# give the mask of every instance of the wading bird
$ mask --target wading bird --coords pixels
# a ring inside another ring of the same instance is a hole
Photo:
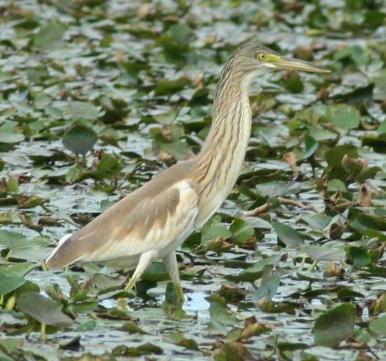
[[[191,233],[202,226],[222,204],[235,184],[242,167],[251,131],[252,119],[248,93],[250,80],[272,69],[297,70],[318,73],[329,73],[330,71],[308,62],[284,57],[267,48],[248,43],[238,48],[229,59],[222,71],[215,93],[212,126],[200,153],[192,160],[181,162],[164,171],[140,188],[131,193],[97,217],[82,229],[74,233],[68,238],[60,242],[46,261],[48,268],[61,267],[77,261],[109,261],[125,264],[125,268],[135,268],[135,272],[125,289],[132,289],[145,270],[153,261],[160,259],[164,262],[177,290],[179,301],[184,301],[176,257],[176,250]]]

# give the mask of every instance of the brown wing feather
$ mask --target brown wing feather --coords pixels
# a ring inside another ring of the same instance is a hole
[[[80,260],[104,260],[123,256],[138,255],[150,249],[160,249],[165,247],[181,233],[197,212],[197,194],[190,183],[182,180],[189,174],[192,162],[184,162],[173,167],[160,174],[147,184],[127,196],[97,217],[82,229],[76,232],[56,248],[46,262],[49,268],[56,268]]]

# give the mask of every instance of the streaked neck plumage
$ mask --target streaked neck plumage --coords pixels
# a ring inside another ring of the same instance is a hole
[[[192,180],[194,185],[198,188],[199,198],[199,212],[197,224],[201,225],[219,208],[235,184],[242,167],[251,131],[251,112],[248,94],[251,74],[237,69],[238,64],[231,58],[225,66],[216,89],[213,111],[213,119],[211,128],[201,151],[195,161],[195,172]]]

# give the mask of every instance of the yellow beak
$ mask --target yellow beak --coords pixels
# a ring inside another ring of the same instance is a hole
[[[309,72],[320,73],[331,73],[331,70],[322,67],[306,61],[294,59],[283,57],[279,55],[273,54],[267,54],[267,63],[278,69],[289,70],[296,70]]]

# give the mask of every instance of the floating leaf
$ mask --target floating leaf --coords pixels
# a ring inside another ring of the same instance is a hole
[[[213,356],[214,360],[219,361],[240,361],[251,360],[253,359],[248,350],[246,346],[242,343],[235,341],[231,341],[225,343],[219,348],[214,351]]]
[[[72,319],[61,311],[61,306],[56,302],[35,292],[24,292],[19,295],[17,302],[17,306],[19,310],[30,316],[35,319],[41,323],[55,326],[64,327],[71,325],[74,321]]]
[[[307,158],[311,156],[315,153],[318,148],[319,144],[314,138],[307,134],[304,139],[305,149],[304,159],[305,158]]]
[[[343,249],[343,247],[331,246],[327,243],[322,246],[318,245],[309,245],[301,249],[308,255],[308,256],[314,260],[321,261],[344,261],[345,256],[345,252]]]
[[[351,144],[344,144],[342,145],[336,146],[330,149],[325,155],[326,160],[328,163],[329,167],[333,167],[341,164],[342,159],[345,154],[347,154],[351,157],[357,158],[357,148],[355,147]]]
[[[18,143],[24,140],[24,136],[16,127],[16,126],[11,123],[6,123],[0,126],[0,143],[6,143],[10,144],[14,143]]]
[[[276,292],[279,286],[281,276],[285,273],[282,269],[278,269],[274,270],[273,267],[266,267],[263,272],[263,275],[261,283],[257,290],[255,291],[254,298],[257,301],[263,298],[268,299],[272,299]]]
[[[302,217],[302,220],[309,224],[312,228],[321,231],[325,229],[331,222],[332,221],[332,217],[325,215],[317,215],[313,216],[306,216]]]
[[[59,47],[63,46],[63,42],[61,40],[65,32],[66,28],[63,24],[57,23],[49,23],[42,27],[38,33],[34,36],[33,41],[33,46],[39,48],[48,50],[55,49],[59,48]]]
[[[366,249],[357,247],[350,247],[348,253],[353,262],[354,267],[359,268],[367,266],[371,263],[371,258],[369,254]]]
[[[110,179],[114,177],[122,168],[122,163],[120,158],[114,155],[108,154],[104,156],[103,156],[99,162],[97,166],[97,168],[93,174],[94,177],[99,179],[108,178]]]
[[[177,345],[179,345],[188,349],[195,350],[199,350],[199,348],[197,342],[193,339],[186,338],[181,332],[175,332],[168,336],[168,340]]]
[[[235,315],[226,305],[225,299],[217,294],[213,294],[207,298],[208,302],[210,303],[209,312],[211,320],[209,326],[211,330],[215,333],[219,333],[224,334],[226,331],[226,326],[234,325],[236,323],[236,319]]]
[[[342,104],[340,105],[329,106],[326,116],[325,115],[324,120],[333,123],[337,127],[346,130],[357,128],[360,123],[360,113],[354,107],[349,105]]]
[[[253,227],[251,227],[249,223],[242,219],[238,218],[236,218],[232,223],[230,227],[230,232],[231,230],[234,239],[236,240],[238,244],[242,244],[243,243],[249,239],[254,235],[254,231]]]
[[[94,120],[94,119],[98,118],[99,114],[99,107],[97,107],[90,103],[77,101],[72,101],[68,103],[68,108],[67,108],[72,117],[76,119]]]
[[[385,336],[386,336],[386,315],[384,315],[370,322],[369,327],[370,331],[378,335]]]
[[[115,347],[112,351],[112,355],[114,356],[123,357],[123,356],[130,357],[139,356],[149,354],[162,354],[163,350],[159,347],[150,343],[146,343],[141,345],[137,347],[128,347],[123,345]]]
[[[5,230],[0,230],[0,244],[6,245],[8,249],[13,250],[22,247],[24,247],[27,241],[27,238],[23,234],[16,232]]]
[[[186,25],[181,23],[173,25],[169,28],[169,30],[176,41],[180,43],[183,43],[187,41],[191,33],[191,29]]]
[[[298,93],[303,91],[304,87],[303,83],[299,75],[295,73],[291,73],[286,79],[285,82],[285,86],[288,91],[292,93]]]
[[[271,223],[273,226],[276,232],[278,237],[286,246],[294,248],[298,248],[303,245],[303,240],[299,233],[291,227],[285,224],[279,222],[275,220],[274,219]]]
[[[63,137],[63,145],[71,151],[77,154],[81,154],[83,155],[93,148],[98,138],[96,133],[90,128],[83,125],[75,125],[68,130]]]
[[[338,345],[340,341],[353,334],[355,322],[356,310],[354,305],[347,303],[343,303],[319,316],[316,320],[312,332],[314,336],[315,344],[329,346],[333,346]]]
[[[153,262],[145,271],[140,279],[151,282],[155,282],[169,280],[170,278],[169,274],[163,262]]]
[[[380,217],[374,216],[376,215],[371,215],[360,213],[356,215],[356,217],[351,221],[350,226],[352,227],[356,230],[360,232],[364,232],[368,230],[375,230],[386,231],[386,221]]]
[[[159,80],[155,86],[155,94],[159,96],[160,95],[166,95],[173,94],[183,89],[188,85],[192,83],[191,82],[189,78],[185,77],[181,77],[181,78],[174,80],[169,80],[165,79]]]
[[[21,208],[32,208],[42,204],[46,201],[45,200],[40,197],[36,195],[26,196],[22,195],[18,195],[17,197],[18,207]]]
[[[137,325],[138,324],[132,321],[130,321],[126,323],[121,327],[122,329],[122,330],[126,331],[130,334],[136,333],[141,334],[146,334],[146,332],[141,328]]]
[[[205,243],[214,239],[218,237],[223,237],[221,238],[226,239],[232,236],[232,234],[226,227],[221,224],[221,216],[217,215],[213,217],[204,225],[204,226],[201,231],[201,240],[202,244],[206,244]]]
[[[0,269],[0,295],[4,295],[9,293],[13,291],[21,286],[26,282],[24,278],[18,275],[10,273],[7,269],[1,268]]]
[[[337,60],[341,60],[349,58],[350,59],[358,66],[363,66],[367,64],[369,60],[369,58],[365,51],[360,47],[357,45],[352,45],[354,46],[349,46],[339,51],[334,54],[334,59]]]

